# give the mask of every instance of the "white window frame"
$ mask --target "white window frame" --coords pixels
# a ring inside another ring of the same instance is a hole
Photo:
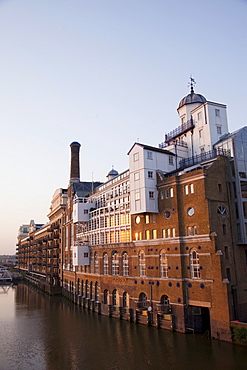
[[[191,278],[194,279],[200,279],[200,271],[199,256],[198,252],[194,249],[192,249],[190,253],[190,262]]]
[[[122,270],[123,276],[129,276],[129,260],[127,252],[124,252],[122,256]]]
[[[139,276],[141,277],[145,277],[146,275],[146,260],[144,251],[140,251],[139,256]]]
[[[165,251],[163,249],[160,254],[160,277],[163,278],[168,278],[168,264],[167,255]]]

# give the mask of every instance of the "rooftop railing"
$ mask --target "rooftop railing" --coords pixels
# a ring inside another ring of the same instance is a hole
[[[192,117],[191,119],[184,123],[183,123],[178,127],[167,134],[165,136],[165,142],[168,142],[182,134],[194,128],[195,126],[193,122],[193,121]]]
[[[176,140],[175,140],[168,142],[170,143],[163,141],[165,142],[163,142],[159,144],[159,148],[162,149],[168,147],[168,146],[173,144],[174,145],[180,146],[186,148],[188,148],[188,144],[184,141],[180,139]]]
[[[182,159],[179,163],[179,167],[180,169],[183,168],[209,160],[210,160],[217,157],[218,155],[229,156],[230,156],[230,150],[223,149],[219,148],[211,150],[210,151],[201,153],[192,157]]]

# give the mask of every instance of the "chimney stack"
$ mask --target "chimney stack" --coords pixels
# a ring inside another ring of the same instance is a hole
[[[71,150],[71,157],[70,176],[70,184],[72,183],[79,182],[80,180],[80,170],[79,157],[80,147],[81,145],[77,142],[73,142],[70,144]]]

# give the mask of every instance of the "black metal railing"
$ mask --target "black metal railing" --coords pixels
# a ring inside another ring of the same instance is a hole
[[[167,134],[165,136],[165,142],[168,142],[175,138],[183,133],[184,133],[194,128],[195,126],[193,122],[193,120],[192,118],[186,122],[182,124],[178,127]]]
[[[229,156],[230,156],[230,150],[223,149],[219,148],[211,150],[210,151],[201,153],[192,157],[182,159],[179,163],[179,168],[183,168],[196,164],[212,159],[218,156],[218,155]]]

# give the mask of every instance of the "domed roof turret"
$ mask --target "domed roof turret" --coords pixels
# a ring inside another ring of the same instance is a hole
[[[195,80],[191,77],[190,76],[191,81],[190,85],[191,89],[191,92],[180,101],[178,108],[179,109],[183,106],[185,105],[192,104],[196,103],[203,104],[207,101],[205,97],[203,95],[195,93],[194,90]]]
[[[114,168],[112,168],[109,172],[106,177],[108,178],[108,180],[112,179],[117,176],[119,175],[118,171],[114,170]]]
[[[197,94],[193,92],[184,97],[180,102],[178,108],[179,110],[182,106],[186,105],[196,103],[202,104],[206,102],[206,98],[202,95],[201,94]]]

